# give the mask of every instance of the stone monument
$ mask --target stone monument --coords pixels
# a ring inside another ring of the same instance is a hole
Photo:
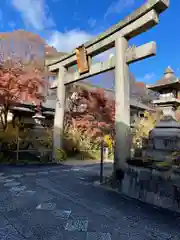
[[[143,152],[143,157],[145,157],[157,161],[172,161],[172,156],[173,152],[177,152],[180,151],[180,123],[178,123],[175,117],[175,112],[177,108],[180,104],[180,99],[178,99],[178,94],[180,91],[180,80],[174,75],[174,71],[169,67],[165,70],[164,77],[157,84],[152,86],[148,86],[148,89],[157,92],[159,96],[158,99],[152,102],[162,111],[163,115],[160,121],[156,124],[155,128],[150,131],[149,136],[148,142],[148,146]]]

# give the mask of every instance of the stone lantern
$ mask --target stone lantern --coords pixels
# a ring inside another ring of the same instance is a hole
[[[42,130],[44,130],[43,124],[42,124],[45,118],[42,114],[41,109],[41,105],[36,107],[36,112],[34,116],[32,118],[34,119],[35,123],[34,127],[33,128],[34,132],[38,134],[42,132]]]
[[[42,144],[40,138],[41,140],[41,138],[44,134],[44,129],[43,122],[45,118],[42,114],[41,111],[41,105],[36,107],[36,112],[34,116],[31,118],[33,118],[35,123],[32,130],[33,136],[34,142],[33,140],[33,145],[36,150],[35,154],[36,154],[37,157],[41,159],[44,155],[45,154],[43,145]]]
[[[147,148],[144,152],[143,155],[147,157],[156,161],[172,161],[172,153],[176,151],[180,151],[180,125],[177,121],[175,117],[175,112],[177,108],[180,104],[180,99],[178,99],[178,94],[180,90],[180,81],[174,74],[173,70],[169,66],[165,71],[164,76],[157,84],[152,86],[148,86],[148,90],[149,89],[158,93],[160,97],[152,102],[162,111],[163,115],[162,119],[156,124],[155,128],[150,131],[149,136],[149,143]]]

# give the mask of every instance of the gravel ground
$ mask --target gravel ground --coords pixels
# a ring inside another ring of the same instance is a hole
[[[180,216],[169,211],[156,208],[150,205],[144,204],[138,201],[126,198],[117,193],[93,184],[93,180],[92,176],[96,177],[98,167],[86,165],[82,166],[67,166],[29,167],[11,167],[1,168],[0,175],[0,240],[28,239],[57,240],[97,240],[124,240],[128,239],[137,240],[180,240]]]

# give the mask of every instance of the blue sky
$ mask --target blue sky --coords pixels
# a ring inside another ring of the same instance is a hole
[[[122,19],[146,1],[144,0],[93,0],[89,1],[85,0],[4,0],[4,4],[0,4],[0,31],[11,31],[15,29],[23,29],[37,33],[38,33],[50,44],[54,46],[60,51],[70,51],[77,46],[92,38],[117,22]],[[135,76],[138,81],[143,81],[147,83],[152,83],[162,77],[165,68],[170,65],[174,70],[177,76],[180,75],[180,48],[179,44],[180,34],[180,13],[179,15],[180,4],[180,0],[170,0],[170,8],[163,13],[160,17],[160,21],[159,25],[131,40],[132,44],[140,45],[150,41],[157,41],[157,56],[135,63],[130,66],[130,70]],[[98,81],[103,81],[103,77],[101,75]]]

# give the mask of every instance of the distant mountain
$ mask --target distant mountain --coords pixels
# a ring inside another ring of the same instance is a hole
[[[130,75],[130,96],[133,98],[135,98],[141,102],[143,102],[143,103],[148,105],[151,104],[152,100],[156,99],[157,98],[157,94],[146,88],[146,84],[143,82],[137,82],[133,74],[131,72]]]
[[[20,51],[20,48],[18,49],[15,48],[18,48],[18,42],[21,43],[21,41],[23,41],[27,43],[28,46],[28,40],[30,45],[31,44],[33,43],[37,45],[45,47],[44,48],[44,53],[46,56],[47,57],[53,57],[59,55],[58,51],[53,47],[48,45],[45,41],[40,35],[22,30],[16,30],[18,31],[6,32],[0,32],[0,49],[5,50],[5,47],[10,47],[11,49],[11,51]],[[15,49],[13,49],[14,47]]]

